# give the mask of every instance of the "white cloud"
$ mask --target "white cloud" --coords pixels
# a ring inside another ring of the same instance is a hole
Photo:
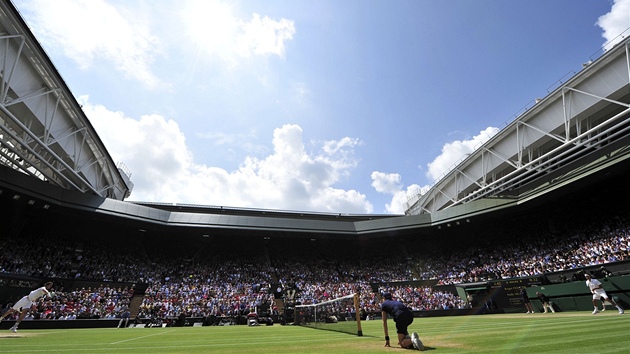
[[[499,129],[495,127],[488,127],[470,140],[459,141],[459,140],[448,143],[443,146],[440,155],[427,165],[428,169],[426,173],[427,178],[432,182],[436,181],[445,173],[451,169],[454,165],[456,163],[466,155],[472,153],[477,148],[487,141],[499,131]]]
[[[87,115],[115,161],[124,162],[131,172],[134,185],[130,200],[158,202],[171,202],[210,205],[329,212],[360,213],[370,213],[374,210],[365,195],[353,190],[344,190],[333,187],[340,177],[357,164],[350,150],[361,142],[348,138],[326,142],[318,153],[307,154],[302,139],[302,129],[296,125],[286,125],[273,131],[273,153],[263,158],[248,157],[241,164],[238,170],[230,172],[220,168],[195,163],[193,155],[187,147],[185,137],[177,123],[158,115],[146,115],[137,120],[127,117],[122,112],[113,112],[100,105],[92,105],[86,96],[79,98]]]
[[[235,14],[236,10],[233,6],[225,2],[216,0],[193,0],[185,3],[180,13],[181,20],[186,28],[186,35],[201,51],[211,55],[217,55],[223,60],[231,64],[235,64],[239,58],[244,58],[256,55],[275,55],[284,59],[285,53],[285,42],[292,39],[295,32],[294,21],[286,19],[274,20],[266,16],[262,17],[254,12],[250,20],[244,20]]]
[[[459,141],[455,141],[448,143],[443,146],[441,154],[428,164],[427,178],[432,182],[434,182],[450,169],[461,159],[466,155],[471,153],[497,133],[500,129],[493,127],[488,127],[470,140]],[[393,214],[403,214],[406,210],[406,204],[409,197],[424,193],[430,189],[430,185],[421,186],[413,184],[404,189],[401,180],[401,175],[394,173],[389,174],[377,171],[371,173],[372,182],[372,186],[377,192],[392,195],[391,202],[385,205],[386,211]]]
[[[346,170],[356,166],[358,162],[354,157],[355,152],[353,147],[362,145],[360,139],[345,137],[339,140],[327,141],[323,143],[322,149],[325,154],[324,156],[319,157],[319,159],[324,159],[328,161],[333,165],[337,167],[337,170]]]
[[[391,195],[392,197],[391,202],[385,205],[385,209],[387,213],[396,214],[403,214],[406,210],[406,204],[408,196],[418,194],[421,189],[427,190],[428,187],[421,187],[416,184],[409,185],[404,191],[401,181],[401,176],[396,173],[391,173],[389,174],[377,171],[371,173],[372,185],[377,192]]]
[[[292,39],[295,32],[294,22],[283,18],[279,21],[275,21],[266,16],[261,18],[259,14],[253,14],[251,21],[242,23],[243,32],[237,39],[237,52],[244,56],[248,56],[252,54],[261,55],[272,54],[284,58],[285,52],[285,41]]]
[[[628,30],[630,26],[630,0],[615,0],[610,12],[600,17],[597,22],[597,25],[601,27],[604,31],[602,35],[606,40],[603,46],[605,50],[611,49],[616,44],[629,35]]]
[[[49,48],[61,48],[65,55],[76,62],[83,69],[89,69],[96,61],[105,59],[112,62],[117,70],[121,71],[128,77],[139,81],[149,88],[154,88],[161,85],[160,81],[152,72],[150,66],[159,48],[159,40],[150,33],[149,26],[137,11],[127,11],[122,7],[115,7],[102,0],[58,0],[54,1],[34,0],[23,4],[23,8],[32,13],[29,23],[38,39]]]
[[[161,3],[157,6],[148,6],[140,2],[125,2],[113,4],[104,0],[28,0],[20,4],[20,9],[28,13],[29,24],[37,37],[46,48],[59,49],[82,69],[86,70],[105,63],[110,63],[128,78],[139,81],[149,89],[170,86],[154,73],[152,66],[157,58],[167,54],[168,48],[177,44],[185,48],[197,46],[199,53],[211,56],[216,55],[233,67],[240,58],[271,55],[285,58],[286,43],[292,39],[296,31],[294,21],[283,18],[277,20],[254,13],[248,19],[238,17],[231,2],[215,0],[190,0]],[[163,19],[162,13],[180,14],[178,23],[173,18]],[[184,35],[176,35],[181,27]],[[150,22],[160,17],[160,22]]]
[[[396,173],[387,174],[379,171],[375,171],[371,173],[372,182],[372,186],[377,192],[381,193],[392,194],[402,189],[401,181],[401,176]]]
[[[421,188],[418,184],[414,184],[409,186],[408,186],[406,190],[400,190],[393,194],[391,202],[388,204],[386,204],[386,212],[394,214],[403,214],[406,210],[406,205],[409,196],[416,195]]]

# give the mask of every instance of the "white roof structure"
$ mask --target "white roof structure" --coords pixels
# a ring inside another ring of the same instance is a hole
[[[408,198],[406,215],[431,214],[475,202],[503,199],[517,199],[522,202],[545,185],[557,187],[570,180],[598,170],[615,162],[629,157],[627,149],[630,124],[630,38],[625,39],[595,60],[590,60],[583,65],[583,69],[565,82],[561,82],[546,98],[535,100],[534,104],[491,139],[467,156],[435,183],[429,191]]]
[[[124,201],[133,189],[130,174],[122,164],[116,164],[65,83],[10,1],[0,0],[0,200],[7,199],[7,205],[17,206],[22,195],[28,204],[48,211],[56,207],[65,208],[72,213],[85,212],[161,228],[178,228],[196,230],[203,234],[215,230],[234,230],[356,236],[391,235],[406,231],[417,233],[419,229],[438,228],[467,223],[476,215],[520,205],[561,187],[578,185],[580,181],[599,182],[598,174],[626,173],[630,162],[630,37],[584,65],[583,69],[551,91],[548,96],[536,102],[495,136],[457,164],[426,193],[413,196],[408,200],[406,215],[352,215],[271,211],[155,203],[132,203]]]
[[[115,164],[104,145],[65,83],[15,8],[9,1],[3,0],[0,4],[0,163],[11,168],[64,188],[120,200],[128,197],[133,187],[129,173],[121,163]]]

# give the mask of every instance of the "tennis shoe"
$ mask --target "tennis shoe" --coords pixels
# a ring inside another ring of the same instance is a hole
[[[11,327],[10,330],[11,331],[14,333],[17,333],[17,328],[15,327]]]
[[[417,333],[415,332],[413,332],[411,336],[412,343],[415,349],[422,351],[424,350],[424,346]]]
[[[620,309],[619,312],[620,316],[622,313],[623,315],[625,311],[622,309]]]
[[[596,314],[600,312],[598,309],[594,309],[592,313],[592,314]]]

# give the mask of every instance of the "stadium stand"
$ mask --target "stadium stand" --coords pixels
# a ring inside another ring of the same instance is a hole
[[[0,247],[3,257],[0,266],[2,288],[31,286],[28,281],[20,283],[20,275],[36,279],[57,279],[60,284],[82,281],[100,282],[102,286],[64,291],[57,287],[55,298],[41,301],[29,319],[118,318],[131,304],[133,287],[117,287],[118,283],[145,284],[146,291],[136,296],[142,300],[131,311],[141,322],[174,325],[180,314],[203,321],[213,317],[212,325],[229,318],[231,323],[241,323],[252,308],[262,310],[282,323],[285,304],[311,304],[350,294],[358,290],[361,294],[360,306],[364,317],[379,313],[380,291],[390,291],[416,311],[423,311],[468,308],[472,305],[454,291],[443,291],[444,286],[543,275],[555,282],[578,280],[577,274],[586,267],[602,272],[602,277],[628,274],[630,253],[630,216],[624,202],[613,203],[604,190],[585,199],[578,194],[532,212],[469,226],[458,233],[451,232],[448,239],[405,236],[364,240],[241,237],[237,238],[175,238],[167,233],[162,235],[130,234],[111,232],[85,232],[88,228],[64,227],[51,220],[41,236],[41,224],[24,225],[19,234],[6,234]],[[628,190],[619,186],[608,193],[618,193]],[[5,297],[0,299],[6,305],[17,298]],[[393,243],[402,250],[388,251]],[[278,286],[282,289],[281,295],[273,292]]]
[[[590,294],[579,282],[587,271],[617,283],[610,293],[627,307],[630,269],[630,213],[628,107],[629,100],[627,75],[616,75],[627,68],[628,39],[623,47],[614,48],[569,80],[592,84],[604,97],[589,93],[588,107],[574,106],[577,115],[567,122],[562,114],[554,116],[562,129],[548,132],[537,126],[529,138],[541,136],[515,152],[504,133],[491,140],[511,146],[501,151],[517,155],[516,164],[508,157],[493,160],[493,168],[478,179],[465,178],[466,188],[460,188],[455,169],[440,184],[457,191],[452,196],[437,187],[414,203],[411,215],[350,215],[155,203],[125,203],[134,185],[125,169],[115,165],[84,113],[11,2],[0,2],[0,24],[8,35],[3,39],[16,62],[4,63],[24,71],[11,76],[4,94],[25,95],[1,99],[2,155],[0,162],[0,209],[4,218],[0,233],[0,300],[3,310],[41,282],[52,280],[55,284],[53,299],[42,299],[29,315],[30,322],[65,323],[93,320],[90,327],[112,322],[130,309],[134,326],[152,327],[202,324],[211,325],[245,324],[246,315],[254,309],[261,317],[285,324],[292,321],[291,311],[299,304],[309,305],[359,292],[361,317],[372,318],[378,315],[381,291],[390,291],[421,315],[445,313],[469,314],[490,311],[520,311],[518,289],[546,285],[556,305],[577,310],[590,307]],[[533,119],[521,129],[550,117],[535,114],[560,102],[557,90],[526,113]],[[68,130],[75,143],[38,144],[39,135]],[[27,97],[34,107],[63,101],[55,119],[40,116],[25,103]],[[25,81],[31,86],[50,88],[50,94],[41,95],[12,87]],[[69,146],[81,145],[83,140],[91,142],[81,155],[65,149]],[[69,160],[88,154],[101,164]],[[607,73],[606,80],[597,80],[598,69]],[[477,158],[489,152],[488,148],[476,151]],[[440,204],[430,210],[425,208],[434,201]],[[592,127],[594,131],[583,132],[580,127]],[[11,41],[24,39],[24,47]],[[81,171],[70,166],[85,166]]]

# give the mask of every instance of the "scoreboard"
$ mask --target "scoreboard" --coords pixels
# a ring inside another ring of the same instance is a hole
[[[498,308],[502,308],[508,312],[517,312],[525,309],[522,301],[522,297],[520,293],[521,289],[533,286],[540,286],[544,284],[544,276],[532,276],[532,277],[503,280],[494,280],[488,282],[492,296],[492,297]]]

